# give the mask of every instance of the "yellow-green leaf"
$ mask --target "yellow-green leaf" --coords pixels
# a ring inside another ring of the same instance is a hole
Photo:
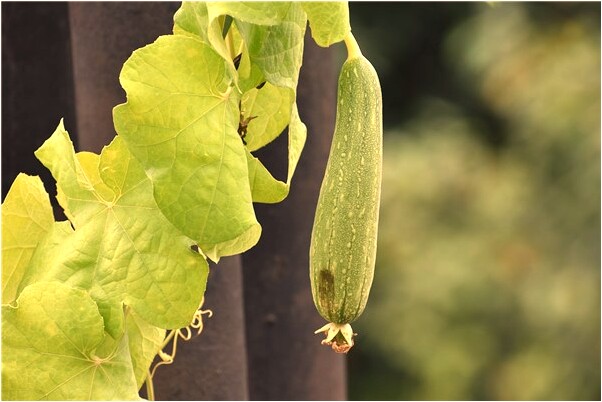
[[[156,202],[162,212],[173,225],[198,243],[204,254],[214,260],[222,256],[242,253],[257,243],[261,230],[253,209],[244,147],[237,131],[239,122],[238,96],[226,71],[226,66],[222,58],[206,44],[194,38],[176,35],[161,37],[154,43],[136,51],[124,65],[120,79],[128,97],[128,102],[113,109],[116,130],[142,165],[153,184]]]
[[[2,206],[2,304],[13,302],[18,295],[18,289],[30,260],[39,242],[52,228],[54,220],[52,209],[48,196],[40,179],[36,176],[30,176],[23,174],[19,174],[9,190]]]
[[[127,337],[123,336],[116,341],[104,332],[102,318],[95,303],[86,292],[58,282],[40,282],[25,288],[14,305],[2,305],[2,395],[4,400],[134,400],[139,399],[128,348]]]
[[[343,40],[347,34],[351,31],[349,17],[349,12],[348,3],[345,1],[325,2],[317,1],[315,2],[301,2],[302,6],[306,13],[308,18],[312,36],[315,41],[319,46],[326,47]]]
[[[131,154],[119,136],[99,154],[76,155],[68,135],[61,124],[53,134],[35,154],[51,171],[63,196],[62,201],[73,217],[75,232],[60,227],[56,238],[50,239],[46,247],[38,250],[44,256],[50,254],[53,258],[39,258],[34,255],[35,265],[29,267],[28,282],[59,280],[72,286],[86,289],[98,304],[106,320],[106,330],[114,336],[122,330],[122,304],[128,305],[149,323],[164,328],[179,328],[189,324],[202,298],[208,271],[207,263],[203,257],[189,248],[195,243],[182,234],[167,221],[154,202],[152,184],[137,161]],[[102,195],[96,190],[101,187],[106,194]],[[92,174],[94,165],[98,167],[96,173]]]

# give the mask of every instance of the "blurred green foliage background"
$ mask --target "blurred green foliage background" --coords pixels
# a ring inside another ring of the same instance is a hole
[[[365,55],[372,61],[380,75],[383,90],[385,121],[384,166],[378,257],[372,293],[366,311],[353,327],[359,335],[349,358],[349,399],[444,399],[600,400],[600,69],[600,3],[350,3],[352,27]]]

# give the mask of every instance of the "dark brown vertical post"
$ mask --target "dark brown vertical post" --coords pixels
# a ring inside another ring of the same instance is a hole
[[[251,400],[341,400],[346,398],[345,357],[334,353],[331,349],[320,345],[321,335],[314,335],[313,331],[325,324],[313,305],[309,283],[308,258],[311,230],[320,186],[326,164],[333,132],[336,103],[336,82],[337,70],[334,60],[334,49],[324,49],[316,46],[308,34],[305,41],[304,62],[299,83],[298,98],[300,114],[308,129],[308,138],[288,198],[279,205],[256,205],[257,216],[263,227],[263,233],[258,245],[243,255],[246,327],[249,371],[249,391]],[[267,164],[278,165],[277,155],[286,155],[286,139],[280,138],[259,155]]]
[[[245,349],[244,318],[242,288],[242,278],[240,256],[223,258],[216,266],[212,264],[203,308],[212,310],[214,314],[211,318],[204,318],[204,328],[201,335],[187,342],[179,342],[176,359],[172,365],[159,368],[154,378],[156,400],[248,400],[247,373],[247,365]]]
[[[116,136],[112,119],[112,108],[118,104],[125,102],[125,94],[119,84],[119,75],[123,64],[129,57],[133,51],[155,41],[158,36],[172,33],[173,15],[181,3],[175,2],[71,2],[69,8],[71,31],[71,38],[77,117],[77,131],[81,150],[98,152]]]
[[[181,3],[153,2],[119,2],[115,3],[69,3],[78,126],[77,132],[82,150],[91,150],[97,152],[111,141],[115,134],[112,119],[112,107],[125,101],[125,94],[119,84],[118,78],[123,64],[134,50],[151,43],[160,35],[171,33],[174,13]],[[242,293],[240,257],[222,259],[218,267],[212,267],[204,307],[214,310],[214,317],[206,320],[203,333],[189,342],[180,342],[175,363],[158,369],[155,380],[155,391],[157,399],[174,400],[240,400],[248,398]]]
[[[2,199],[19,172],[40,176],[46,184],[46,189],[51,195],[55,194],[50,173],[35,157],[33,153],[52,133],[63,116],[68,129],[75,126],[75,119],[69,37],[68,9],[66,3],[40,3],[2,2],[2,9]],[[57,208],[57,216],[61,216]]]

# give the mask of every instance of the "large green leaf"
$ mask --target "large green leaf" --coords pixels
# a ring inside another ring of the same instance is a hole
[[[247,160],[253,202],[278,202],[284,199],[288,193],[291,178],[305,140],[305,127],[298,118],[291,121],[291,117],[300,67],[302,62],[303,40],[307,18],[302,7],[295,3],[283,2],[253,2],[249,3],[233,2],[210,2],[206,3],[184,3],[176,15],[174,32],[197,36],[212,46],[229,63],[236,53],[227,42],[230,36],[237,38],[240,34],[244,40],[238,74],[237,88],[243,92],[241,110],[241,121],[252,116],[256,116],[248,125],[246,140],[247,144]],[[289,176],[286,182],[276,180],[260,161],[249,153],[273,141],[289,124]],[[229,15],[235,20],[229,31],[226,41],[222,38],[221,26],[224,15]],[[303,140],[295,140],[298,136],[302,131]],[[254,88],[266,80],[262,88]]]
[[[36,176],[30,176],[23,174],[19,174],[9,190],[2,206],[2,303],[9,303],[15,300],[18,295],[17,291],[30,260],[39,242],[52,228],[54,220],[52,209],[48,196],[40,179]]]
[[[253,210],[245,152],[237,131],[239,123],[238,97],[227,74],[224,60],[206,44],[194,38],[178,35],[161,37],[154,43],[136,51],[126,62],[121,73],[120,80],[128,96],[128,102],[114,108],[114,119],[117,132],[127,143],[130,150],[140,162],[153,183],[155,199],[163,214],[182,232],[197,241],[204,254],[216,261],[221,256],[242,253],[257,243],[261,230]]]
[[[58,280],[87,290],[99,305],[106,320],[106,330],[113,335],[121,330],[121,304],[125,303],[151,324],[164,328],[179,328],[189,324],[203,296],[208,270],[207,264],[203,257],[189,249],[194,242],[183,235],[168,222],[154,202],[152,184],[137,161],[129,152],[122,139],[118,137],[98,155],[87,153],[75,155],[71,141],[61,122],[54,134],[36,152],[36,156],[51,170],[61,194],[60,202],[72,220],[76,231],[71,232],[63,226],[53,232],[54,237],[49,240],[47,246],[55,250],[39,248],[42,257],[50,255],[52,259],[33,257],[24,285],[43,280]],[[81,219],[82,213],[87,219]]]
[[[103,320],[94,302],[86,292],[57,282],[40,282],[25,288],[14,305],[2,305],[2,394],[4,400],[83,400],[138,399],[137,388],[128,350],[127,337],[123,337],[117,341],[103,332]]]
[[[90,268],[83,269],[79,266],[70,264],[77,264],[77,257],[74,253],[72,244],[75,240],[74,231],[69,220],[60,222],[55,222],[51,229],[40,241],[34,253],[18,287],[17,297],[25,287],[36,282],[58,280],[71,285],[88,288],[91,297],[96,301],[100,312],[103,317],[106,331],[115,338],[123,333],[125,325],[123,310],[123,302],[121,298],[108,296],[102,286],[94,286],[90,277]]]
[[[347,2],[326,2],[317,1],[313,2],[301,2],[302,6],[306,13],[308,18],[312,36],[315,41],[319,46],[326,47],[343,40],[347,34],[351,31],[349,17],[349,10]]]
[[[128,335],[129,349],[138,388],[141,387],[146,377],[148,368],[159,349],[165,336],[165,330],[152,325],[146,322],[130,309],[124,321],[123,307],[122,303],[117,301],[107,302],[106,298],[97,294],[103,290],[99,287],[94,287],[95,294],[91,294],[92,298],[100,301],[98,309],[104,321],[105,329],[115,338],[119,337],[125,329]],[[45,237],[38,243],[38,247],[27,270],[16,294],[19,295],[28,284],[56,279],[72,284],[80,284],[84,282],[76,280],[77,274],[67,271],[61,265],[57,270],[55,261],[60,263],[65,253],[65,245],[69,243],[73,234],[73,230],[69,221],[55,223]],[[86,276],[85,271],[79,271]]]

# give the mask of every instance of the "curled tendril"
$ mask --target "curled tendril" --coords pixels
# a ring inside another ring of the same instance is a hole
[[[192,333],[189,327],[185,327],[178,330],[178,334],[180,338],[186,341],[190,340],[192,337]]]
[[[197,335],[198,335],[202,332],[203,328],[203,315],[206,314],[207,318],[211,318],[213,316],[213,312],[210,310],[202,310],[200,306],[199,308],[195,313],[192,321],[188,328],[193,328],[197,330]],[[202,302],[201,305],[202,307]]]
[[[180,338],[185,341],[189,341],[193,337],[193,333],[192,329],[196,329],[196,336],[200,335],[203,329],[203,315],[207,315],[207,318],[212,318],[213,313],[210,309],[204,310],[202,308],[205,299],[203,298],[198,309],[194,314],[192,322],[186,327],[170,331],[166,337],[162,346],[158,353],[158,357],[162,360],[155,364],[155,365],[149,373],[147,381],[151,381],[158,367],[162,365],[168,365],[173,363],[176,356],[178,339]],[[167,353],[163,350],[171,340],[173,340],[171,353]]]

